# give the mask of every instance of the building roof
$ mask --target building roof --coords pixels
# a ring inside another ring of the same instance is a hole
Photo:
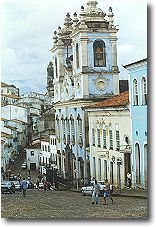
[[[31,148],[36,149],[42,148],[41,147],[41,143],[39,141],[38,143],[34,143],[34,144],[28,146],[26,149],[33,149]]]
[[[13,136],[7,133],[3,132],[1,132],[1,137],[8,138],[8,139],[13,137]]]
[[[21,120],[13,119],[12,120],[8,120],[14,122],[18,124],[22,124],[26,125],[28,123]]]
[[[14,99],[19,99],[21,98],[17,95],[13,95],[5,94],[1,94],[1,96],[3,96]]]
[[[42,136],[41,139],[42,142],[49,142],[50,140],[49,136]]]
[[[97,102],[89,106],[84,107],[87,109],[90,108],[98,108],[111,107],[115,107],[124,106],[128,104],[129,102],[129,91],[126,91],[118,95],[116,95],[111,98],[109,98],[99,102]]]
[[[2,88],[5,87],[12,87],[16,88],[15,85],[12,84],[10,85],[3,82],[1,82],[1,86]]]
[[[144,63],[147,63],[147,58],[141,60],[139,60],[135,62],[130,63],[126,65],[123,65],[124,68],[128,68],[132,66]]]
[[[5,127],[15,131],[17,130],[17,127],[9,126],[10,125],[6,126]]]

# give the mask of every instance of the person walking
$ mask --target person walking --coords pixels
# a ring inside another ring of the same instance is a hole
[[[27,181],[25,179],[24,177],[21,183],[21,185],[23,193],[23,197],[25,197],[27,188]]]
[[[100,186],[101,185],[97,184],[97,180],[95,180],[95,182],[93,186],[92,200],[92,204],[94,204],[96,202],[97,205],[98,203],[98,199],[100,191]]]
[[[47,189],[47,181],[45,179],[43,187],[45,192]]]
[[[112,197],[111,198],[110,187],[110,182],[109,184],[108,179],[105,180],[104,194],[104,205],[106,205],[106,199],[107,197],[111,199],[113,205],[113,202],[114,204]]]
[[[38,191],[39,189],[39,179],[37,179],[36,184]]]

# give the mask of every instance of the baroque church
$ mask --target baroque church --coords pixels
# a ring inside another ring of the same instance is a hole
[[[97,1],[87,1],[86,7],[82,6],[78,15],[75,12],[72,17],[67,13],[63,27],[58,26],[58,30],[54,31],[53,41],[53,45],[51,49],[52,57],[47,69],[48,74],[47,83],[47,90],[49,95],[54,98],[55,118],[55,124],[57,143],[57,150],[58,170],[61,175],[72,182],[75,183],[83,179],[84,183],[87,183],[90,179],[90,158],[89,135],[89,129],[88,114],[85,110],[85,107],[90,105],[91,103],[103,100],[119,94],[119,71],[117,61],[117,34],[118,30],[114,24],[112,8],[110,6],[107,13],[103,12],[97,5],[98,5]]]

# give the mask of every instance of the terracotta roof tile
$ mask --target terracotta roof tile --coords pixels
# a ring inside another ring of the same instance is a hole
[[[129,91],[126,91],[118,95],[116,95],[112,97],[99,102],[97,102],[92,105],[85,107],[86,108],[98,108],[109,107],[124,106],[128,104],[129,102]]]

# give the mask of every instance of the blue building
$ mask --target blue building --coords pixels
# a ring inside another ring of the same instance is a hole
[[[139,187],[145,189],[147,186],[147,157],[148,153],[147,144],[147,59],[144,59],[124,66],[128,71],[129,73],[129,79],[130,85],[129,83],[130,91],[130,113],[132,124],[132,183],[134,187]]]
[[[53,78],[54,90],[54,107],[56,111],[55,117],[56,121],[57,153],[59,171],[63,176],[63,177],[76,182],[83,179],[85,183],[90,179],[89,136],[89,131],[88,116],[84,109],[85,106],[90,105],[91,102],[105,99],[113,96],[119,94],[119,72],[117,62],[117,34],[118,30],[113,23],[113,17],[114,15],[110,6],[107,14],[97,7],[97,1],[87,1],[87,6],[85,9],[82,5],[78,16],[75,12],[73,15],[73,20],[68,12],[67,14],[62,28],[59,26],[53,37],[54,41],[51,51],[52,53],[52,57],[51,61],[53,66],[54,80]]]

